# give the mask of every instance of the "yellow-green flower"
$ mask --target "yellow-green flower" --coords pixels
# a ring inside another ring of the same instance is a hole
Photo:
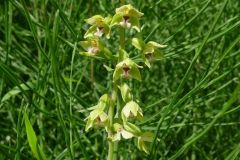
[[[129,28],[131,27],[140,32],[140,27],[139,18],[144,15],[144,14],[140,12],[131,5],[129,4],[127,5],[121,6],[121,7],[116,9],[116,13],[113,18],[111,24],[111,26],[117,25],[121,26],[125,28]]]
[[[103,18],[103,17],[99,15],[96,15],[88,19],[86,19],[86,22],[91,25],[92,25],[87,31],[84,36],[84,38],[93,37],[102,37],[104,35],[108,38],[110,38],[110,29],[109,24],[111,21],[111,17],[109,17]]]
[[[108,120],[109,119],[107,114],[104,112],[105,108],[109,105],[110,101],[109,96],[106,94],[105,94],[101,96],[97,105],[91,108],[95,109],[89,113],[91,114],[87,117],[87,121],[85,129],[87,132],[91,127],[96,126],[102,127],[107,126]]]
[[[132,101],[129,102],[123,107],[122,112],[122,116],[125,116],[122,118],[128,118],[135,117],[139,119],[142,119],[143,117],[143,115],[142,110],[136,102]]]
[[[86,51],[84,52],[80,52],[81,55],[93,57],[96,56],[103,56],[103,55],[108,58],[111,57],[111,52],[105,47],[100,43],[99,39],[95,38],[91,37],[93,38],[89,38],[85,41],[81,41],[80,44],[83,48]]]
[[[149,154],[149,149],[151,144],[153,140],[153,135],[154,137],[153,133],[149,132],[146,132],[142,134],[138,137],[138,148],[148,154]]]
[[[157,49],[160,48],[164,48],[168,45],[162,45],[157,43],[153,41],[150,41],[146,43],[142,40],[137,38],[133,38],[132,41],[132,45],[136,47],[138,49],[142,51],[143,58],[145,63],[149,68],[151,67],[150,62],[157,58],[161,58],[163,57],[162,53]]]
[[[134,136],[133,133],[130,132],[126,130],[123,126],[124,125],[122,125],[118,123],[114,123],[113,126],[115,133],[116,134],[113,134],[112,140],[114,141],[118,141],[122,139],[120,138],[128,139],[132,138]]]
[[[138,69],[139,66],[133,61],[130,58],[126,58],[126,59],[122,61],[117,64],[115,70],[113,74],[113,79],[114,81],[118,80],[121,77],[125,78],[129,78],[131,77],[140,81],[141,81],[141,75],[139,70]]]
[[[105,113],[103,108],[98,108],[94,110],[93,110],[87,118],[88,121],[87,122],[85,129],[87,132],[91,127],[96,126],[103,127],[107,125],[108,119],[108,115]]]

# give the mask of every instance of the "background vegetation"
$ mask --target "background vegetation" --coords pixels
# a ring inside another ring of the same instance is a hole
[[[240,63],[240,1],[236,0],[158,0],[125,0],[145,14],[141,21],[143,30],[142,36],[146,41],[152,40],[169,46],[163,50],[165,58],[154,63],[152,69],[141,70],[143,79],[142,83],[132,81],[133,93],[139,101],[144,111],[145,119],[139,124],[143,130],[151,130],[156,136],[150,155],[140,152],[137,148],[134,141],[123,141],[119,143],[118,158],[123,160],[132,159],[226,159],[231,160],[240,158],[240,134],[239,130],[240,122],[240,95],[239,91]],[[96,104],[99,97],[108,90],[111,84],[110,75],[98,60],[91,60],[78,54],[82,50],[78,45],[88,27],[83,20],[99,13],[104,16],[113,15],[120,2],[112,0],[90,0],[86,1],[80,0],[3,0],[0,4],[0,159],[34,159],[28,143],[24,123],[24,111],[26,111],[37,135],[38,141],[49,159],[106,159],[107,149],[107,140],[103,130],[95,129],[87,133],[84,130],[85,124],[84,119],[90,112],[86,109]],[[126,49],[137,62],[138,58],[137,50],[130,47]],[[119,38],[115,36],[107,43],[117,47]],[[108,64],[107,60],[104,64]]]

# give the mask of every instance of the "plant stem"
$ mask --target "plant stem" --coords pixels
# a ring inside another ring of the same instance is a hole
[[[110,105],[108,114],[109,116],[109,124],[112,129],[113,124],[114,114],[114,109],[117,97],[117,88],[118,90],[116,83],[114,83],[113,86],[113,92],[111,97],[111,101],[112,100]],[[108,160],[113,160],[114,146],[114,142],[110,140],[108,142],[109,146],[108,153]],[[109,134],[110,134],[111,137],[112,132],[111,134],[111,130]]]
[[[114,113],[114,109],[116,102],[118,99],[118,93],[117,95],[118,90],[117,86],[117,82],[114,82],[113,85],[112,102],[109,109],[109,118],[110,122],[109,122],[111,129],[113,125]],[[112,160],[116,159],[116,156],[114,156],[114,150],[117,151],[117,142],[109,141],[108,144],[109,144],[108,155],[108,160]],[[120,43],[119,41],[120,46],[119,50],[121,49],[125,49],[125,30],[124,28],[120,28],[119,30],[120,38]],[[123,60],[124,56],[121,51],[120,53],[119,51],[119,55],[118,62],[119,62]],[[121,0],[121,5],[124,5],[125,1],[123,0]],[[110,134],[112,134],[111,132]],[[121,81],[120,82],[121,84]]]

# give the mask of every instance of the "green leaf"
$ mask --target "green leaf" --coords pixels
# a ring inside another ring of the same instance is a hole
[[[32,152],[37,159],[38,160],[46,160],[46,158],[45,154],[44,154],[42,149],[37,142],[37,138],[35,133],[33,129],[26,113],[24,113],[25,126],[26,128],[28,142],[32,151]]]
[[[11,98],[12,97],[13,97],[19,94],[20,93],[21,93],[21,89],[20,91],[19,87],[15,86],[17,87],[15,87],[5,94],[2,98],[1,102],[3,102]],[[32,82],[28,82],[25,84],[20,84],[20,86],[22,89],[22,90],[27,91],[25,90],[30,90],[34,86]]]

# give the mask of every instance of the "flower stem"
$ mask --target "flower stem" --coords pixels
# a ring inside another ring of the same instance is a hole
[[[110,121],[109,124],[112,129],[113,124],[114,114],[114,109],[116,102],[118,98],[118,93],[117,82],[114,82],[113,85],[112,102],[109,109],[109,117]],[[117,156],[114,156],[114,150],[117,151],[117,146],[118,148],[117,142],[112,142],[114,141],[109,140],[108,145],[109,143],[108,154],[108,159],[106,160],[115,160]],[[119,41],[120,46],[119,50],[121,49],[125,49],[125,30],[124,28],[120,28],[119,32],[120,36],[120,43]],[[119,57],[118,62],[122,61],[124,57],[124,55],[122,55],[122,52],[119,52]],[[124,5],[125,1],[126,0],[121,0],[121,5]],[[112,134],[111,132],[110,134]]]
[[[111,129],[113,125],[114,113],[114,109],[116,102],[117,97],[117,93],[118,89],[116,83],[114,83],[113,86],[113,91],[111,97],[111,102],[108,113],[109,119],[109,125]],[[110,140],[108,142],[109,147],[108,150],[108,156],[107,160],[113,160],[114,154],[113,155],[114,151],[114,142]],[[110,130],[108,134],[111,136],[112,135],[112,131]]]

